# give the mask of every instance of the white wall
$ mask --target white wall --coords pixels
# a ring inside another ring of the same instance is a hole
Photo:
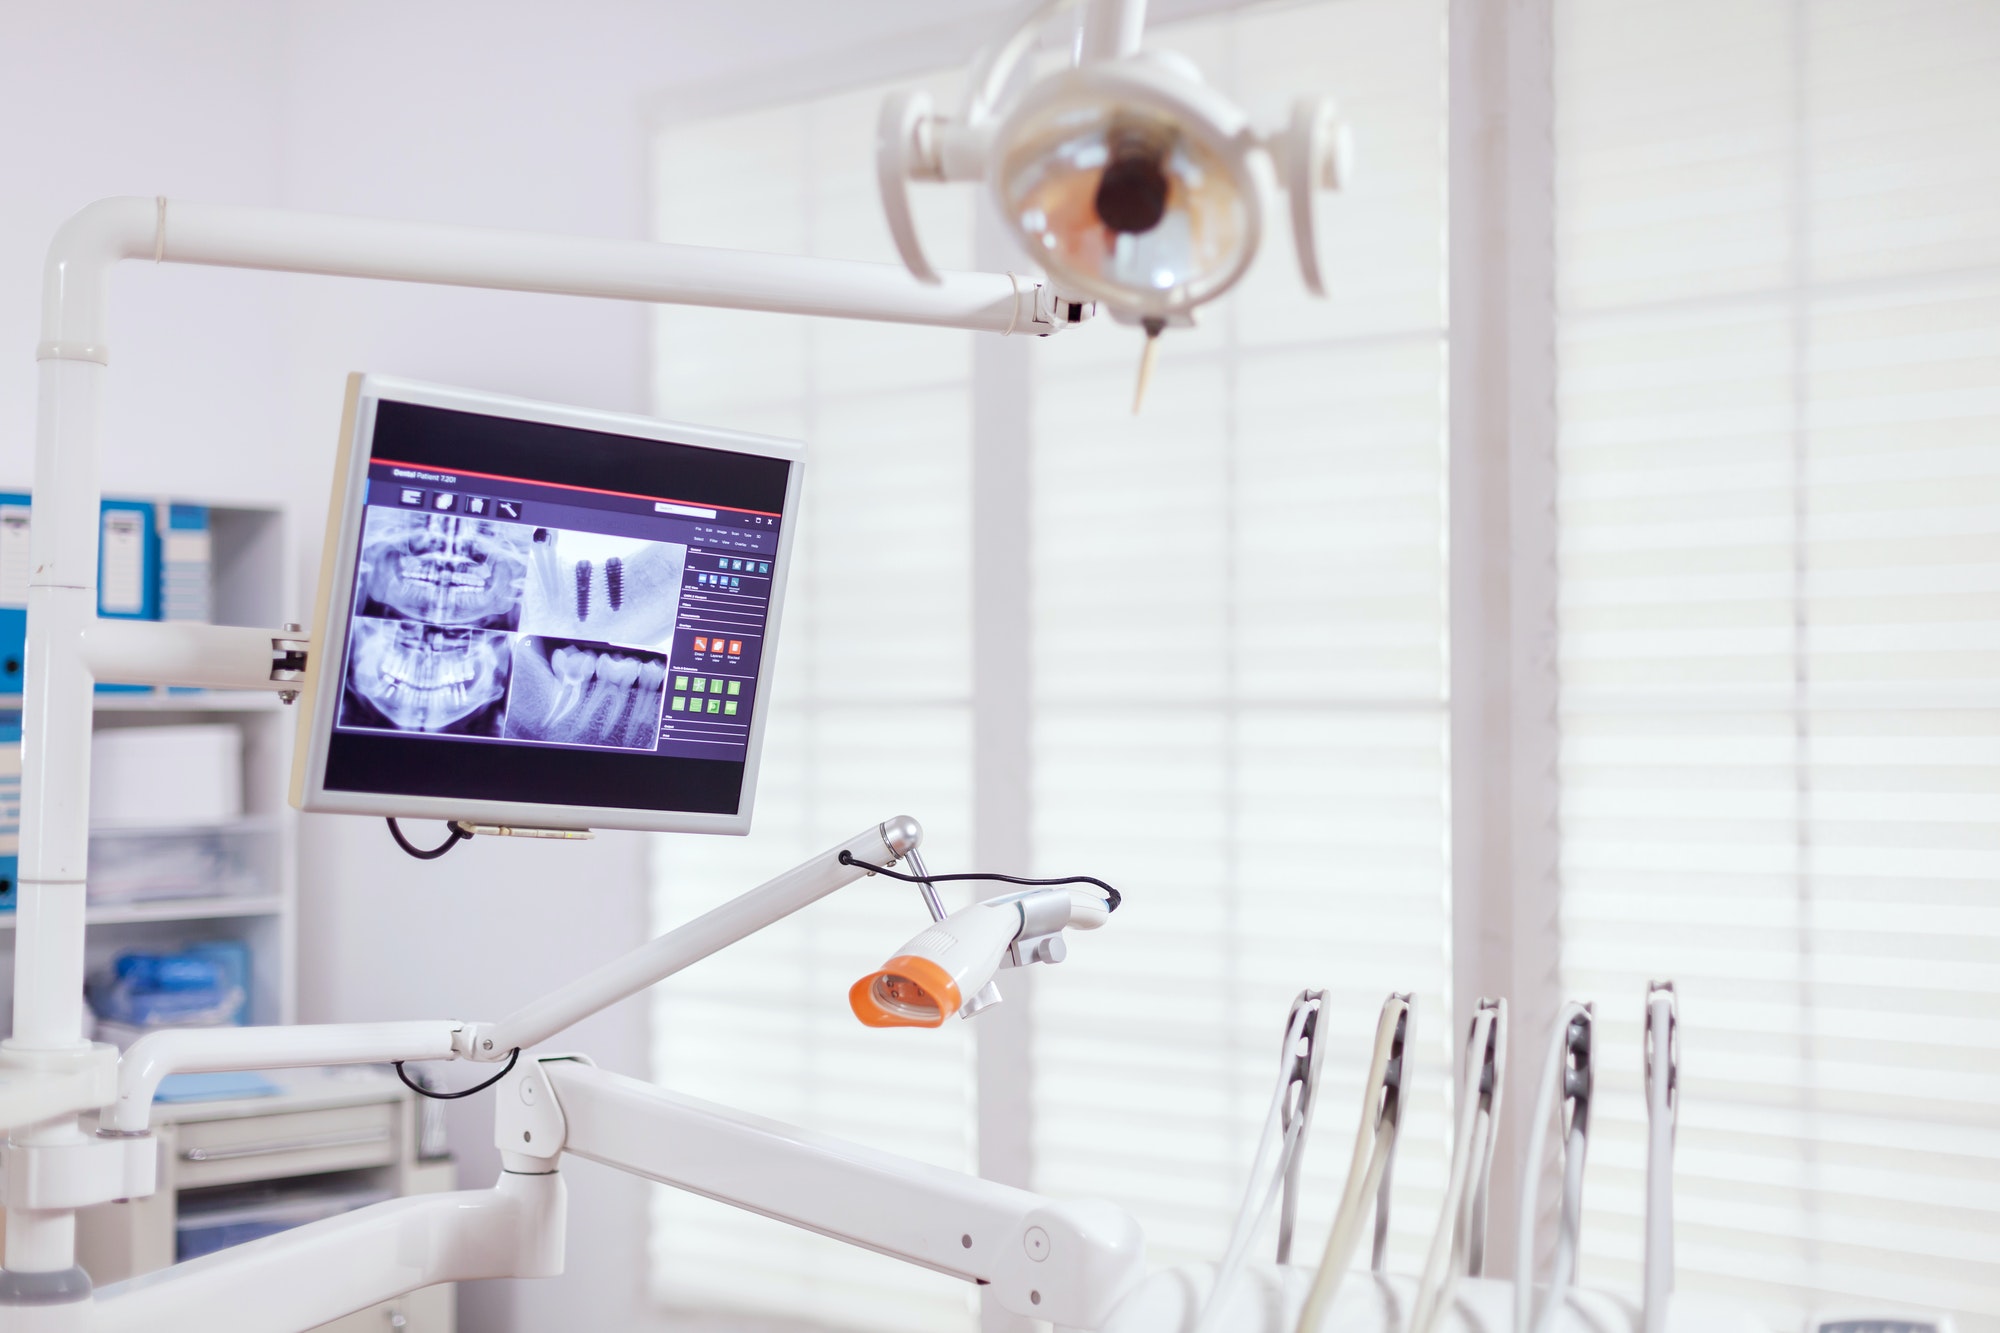
[[[647,234],[649,126],[662,107],[700,105],[750,86],[774,92],[796,78],[831,82],[894,70],[906,50],[967,54],[996,0],[952,10],[964,37],[937,32],[938,8],[924,0],[589,3],[314,3],[7,0],[0,16],[0,212],[0,484],[25,484],[31,474],[37,274],[48,236],[68,212],[102,194],[129,193],[631,237]],[[309,601],[344,373],[361,368],[617,409],[647,406],[646,312],[615,304],[130,264],[115,282],[105,488],[280,501],[289,508]],[[491,1017],[644,938],[643,840],[618,834],[581,848],[479,841],[434,864],[405,859],[372,820],[307,819],[301,892],[301,1013],[306,1021],[426,1016]],[[573,1193],[569,1274],[552,1282],[472,1284],[461,1292],[467,1330],[643,1327],[643,1187],[581,1162],[568,1168]],[[643,1004],[632,1002],[579,1028],[565,1042],[615,1069],[645,1070]],[[468,1184],[496,1170],[483,1098],[454,1105],[451,1124]]]

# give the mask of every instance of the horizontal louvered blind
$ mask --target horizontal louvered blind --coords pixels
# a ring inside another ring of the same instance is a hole
[[[1337,1202],[1377,1008],[1391,989],[1418,993],[1420,1067],[1396,1176],[1397,1266],[1411,1269],[1442,1189],[1447,912],[1443,327],[1443,15],[1440,3],[1343,0],[1252,7],[1218,19],[1153,27],[1148,45],[1182,51],[1265,124],[1281,123],[1291,97],[1307,91],[1337,95],[1362,147],[1365,168],[1325,217],[1331,301],[1304,295],[1283,216],[1269,220],[1259,260],[1239,291],[1201,312],[1199,329],[1168,331],[1143,414],[1129,415],[1140,335],[1107,321],[1036,347],[1033,476],[1033,830],[1040,870],[1105,874],[1127,894],[1111,928],[1074,943],[1069,961],[1038,976],[1033,1005],[1034,1183],[1049,1193],[1110,1198],[1140,1220],[1154,1264],[1217,1260],[1250,1165],[1290,999],[1305,986],[1328,988],[1327,1061],[1308,1165],[1299,1257],[1317,1253]]]
[[[655,855],[656,928],[664,930],[895,813],[916,814],[937,843],[964,847],[970,838],[970,334],[668,307],[656,314],[656,409],[666,416],[805,439],[808,453],[804,509],[785,601],[754,831],[748,839],[661,837]],[[968,1029],[956,1023],[939,1032],[865,1030],[848,1010],[846,990],[928,920],[913,888],[865,880],[663,984],[653,1005],[655,1078],[679,1090],[956,1169],[973,1168],[974,1102]],[[880,218],[871,159],[874,116],[887,89],[876,88],[670,129],[657,142],[658,235],[662,240],[893,262]],[[973,1290],[967,1284],[719,1204],[661,1189],[654,1200],[651,1287],[667,1305],[833,1327],[937,1333],[973,1328]],[[961,191],[921,191],[926,239],[939,263],[966,266],[971,203]]]
[[[1673,975],[1682,993],[1685,1079],[1676,1189],[1681,1283],[1753,1299],[1788,1328],[1809,1308],[1889,1303],[1956,1311],[1961,1333],[2000,1330],[2000,7],[1989,3],[1559,0],[1557,34],[1562,754],[1565,985],[1600,1003],[1609,1091],[1596,1114],[1586,1242],[1598,1281],[1634,1279],[1643,1176],[1637,1030],[1644,978]]]

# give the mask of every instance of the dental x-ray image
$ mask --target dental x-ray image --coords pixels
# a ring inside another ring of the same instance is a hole
[[[531,566],[519,629],[523,632],[666,651],[671,648],[687,548],[683,545],[593,533],[537,527],[531,531]]]
[[[519,627],[531,532],[526,526],[460,516],[370,506],[365,519],[357,580],[356,615],[404,619],[465,628],[513,630]]]
[[[523,635],[515,641],[514,678],[503,735],[511,739],[600,747],[652,750],[658,745],[667,663],[665,655],[599,643]]]
[[[342,701],[341,726],[369,729],[487,737],[500,735],[514,653],[508,634],[451,626],[428,625],[413,621],[363,618],[353,621],[348,674]]]

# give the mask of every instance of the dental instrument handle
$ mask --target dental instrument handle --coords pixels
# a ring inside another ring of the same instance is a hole
[[[1364,1083],[1362,1113],[1343,1193],[1318,1269],[1296,1325],[1297,1333],[1318,1333],[1337,1294],[1359,1239],[1361,1219],[1371,1190],[1376,1195],[1378,1224],[1386,1207],[1386,1183],[1400,1122],[1401,1095],[1413,1009],[1409,995],[1391,994],[1381,1009],[1368,1075]],[[1376,1250],[1381,1251],[1384,1237],[1378,1228]]]
[[[1533,1308],[1533,1285],[1536,1232],[1543,1159],[1549,1123],[1558,1112],[1558,1101],[1563,1099],[1565,1058],[1572,1045],[1572,1027],[1580,1021],[1589,1023],[1589,1010],[1573,1002],[1563,1004],[1552,1032],[1537,1090],[1524,1157],[1524,1174],[1517,1218],[1517,1245],[1514,1278],[1514,1333],[1530,1333],[1560,1302],[1561,1275],[1539,1320]],[[1566,1201],[1568,1159],[1565,1155]]]
[[[1674,1277],[1672,1189],[1678,1106],[1678,1071],[1677,996],[1672,981],[1651,983],[1646,1005],[1645,1068],[1648,1138],[1643,1295],[1643,1333],[1665,1333]]]

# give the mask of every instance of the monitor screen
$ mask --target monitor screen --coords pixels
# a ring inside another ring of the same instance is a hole
[[[349,450],[328,548],[337,549],[313,646],[313,702],[301,803],[307,809],[443,815],[498,823],[745,830],[799,465],[796,447],[782,442],[364,378],[350,394]]]

